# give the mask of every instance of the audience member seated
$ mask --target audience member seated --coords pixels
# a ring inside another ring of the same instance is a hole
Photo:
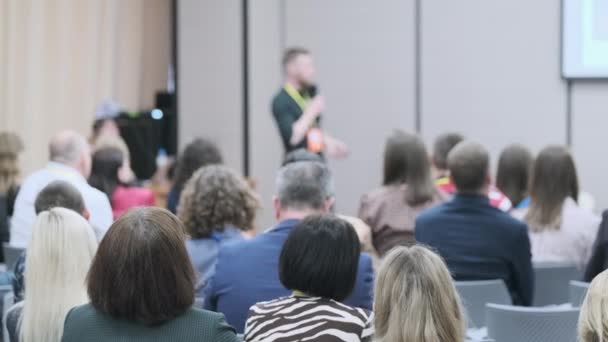
[[[496,186],[501,191],[509,198],[514,208],[518,209],[525,208],[529,205],[530,201],[528,190],[531,176],[531,172],[534,160],[531,152],[525,147],[518,144],[507,146],[500,154],[496,179]]]
[[[601,342],[608,341],[608,317],[606,314],[608,311],[608,271],[603,271],[591,282],[584,301],[580,309],[578,332],[578,342]]]
[[[15,199],[19,190],[19,178],[20,174],[18,158],[23,149],[23,144],[20,138],[15,134],[11,132],[0,132],[0,242],[9,242],[9,219],[13,214],[14,205]],[[0,262],[4,261],[3,253],[0,251]]]
[[[425,145],[419,136],[396,130],[387,140],[384,155],[384,177],[383,186],[364,195],[361,200],[359,212],[359,217],[371,227],[373,244],[380,257],[386,254],[389,250],[398,245],[411,245],[415,242],[414,237],[415,217],[423,210],[443,201],[445,196],[436,188],[432,180],[429,160]]]
[[[411,247],[397,247],[390,252],[383,261],[377,279],[375,305],[374,303],[376,341],[381,342],[409,341],[434,342],[463,342],[465,337],[465,318],[458,294],[454,286],[449,272],[443,260],[437,255],[426,248],[419,246]]]
[[[360,252],[360,245],[353,227],[347,222],[339,218],[330,216],[313,216],[303,220],[293,228],[283,246],[279,260],[279,277],[283,286],[293,292],[288,296],[265,302],[258,303],[250,309],[245,331],[245,341],[255,342],[270,341],[371,341],[373,334],[373,314],[369,311],[351,307],[341,303],[353,290],[356,281]]]
[[[172,213],[176,213],[179,203],[182,189],[195,171],[204,166],[216,164],[222,164],[222,157],[218,148],[210,141],[202,138],[198,138],[186,146],[178,158],[174,178],[174,183],[167,197],[167,207]]]
[[[155,203],[155,197],[153,192],[146,188],[129,185],[129,173],[123,152],[119,149],[112,147],[107,147],[94,152],[92,160],[91,174],[89,178],[89,184],[95,188],[105,193],[111,203],[114,220],[131,208],[138,206],[153,206]]]
[[[608,269],[608,209],[602,213],[602,219],[592,250],[592,254],[589,262],[586,267],[584,275],[584,281],[590,282],[600,273],[607,269]]]
[[[62,342],[147,341],[199,341],[234,342],[238,340],[233,328],[226,324],[222,315],[193,308],[195,293],[194,289],[196,277],[186,250],[184,228],[178,219],[168,211],[158,208],[134,208],[123,215],[113,224],[100,244],[87,278],[88,291],[90,303],[73,309],[67,314]]]
[[[11,342],[59,342],[63,333],[64,321],[68,312],[74,307],[89,302],[85,286],[85,279],[97,247],[97,240],[89,223],[74,211],[63,208],[55,208],[39,214],[32,228],[32,238],[28,247],[25,272],[25,300],[13,306],[6,315],[6,324]]]
[[[373,259],[375,264],[377,261],[377,253],[372,243],[371,229],[367,223],[357,217],[342,215],[337,215],[341,218],[349,222],[354,228],[358,236],[361,243],[361,247],[362,251],[368,253]],[[324,159],[319,154],[308,151],[307,149],[301,148],[292,151],[286,154],[282,166],[285,166],[291,163],[304,161],[325,163]]]
[[[76,188],[66,182],[58,180],[52,182],[44,188],[38,195],[34,204],[36,215],[38,215],[42,212],[50,210],[57,207],[69,209],[81,215],[85,220],[89,220],[90,216],[89,211],[85,208],[83,198]],[[24,277],[26,256],[24,251],[15,264],[14,269],[14,275],[12,283],[15,303],[23,300],[24,288],[25,288]]]
[[[234,171],[224,166],[212,165],[199,169],[189,180],[182,191],[178,216],[183,223],[190,239],[186,241],[186,246],[191,259],[199,277],[196,285],[197,297],[202,298],[209,280],[215,271],[215,266],[220,246],[227,242],[243,239],[242,231],[247,231],[253,229],[256,212],[260,206],[258,197],[251,189],[245,180]]]
[[[91,215],[90,221],[96,233],[98,239],[102,238],[112,222],[112,210],[108,199],[105,194],[90,186],[87,181],[91,168],[91,158],[89,146],[84,137],[72,131],[63,131],[55,136],[52,140],[49,147],[50,155],[50,161],[45,167],[26,178],[22,185],[16,200],[14,214],[11,220],[11,228],[10,245],[17,247],[26,248],[31,236],[31,228],[36,216],[34,208],[34,202],[38,194],[46,185],[55,180],[63,180],[75,186],[83,197],[87,208]]]
[[[573,159],[566,148],[557,146],[553,146],[543,149],[538,155],[534,164],[530,188],[531,202],[529,208],[515,212],[514,216],[523,219],[529,225],[533,262],[556,262],[571,263],[581,268],[585,266],[591,255],[593,242],[598,230],[600,219],[590,211],[579,207],[577,203],[579,192],[577,173]]]
[[[450,195],[456,193],[456,187],[449,176],[449,172],[447,164],[448,155],[455,146],[465,139],[462,135],[455,133],[447,133],[438,137],[435,142],[432,158],[436,179],[435,184],[445,193]],[[510,211],[512,207],[510,200],[494,186],[491,184],[488,190],[488,195],[491,205],[506,212]]]
[[[290,293],[280,282],[278,272],[279,258],[282,247],[288,235],[299,221],[311,215],[328,213],[334,202],[332,181],[329,170],[324,164],[316,162],[296,162],[287,165],[278,172],[274,202],[275,217],[280,222],[277,226],[252,239],[226,244],[220,248],[215,274],[211,281],[209,291],[205,298],[205,307],[225,314],[228,322],[241,333],[244,329],[248,311],[253,304],[286,296]],[[363,252],[359,259],[357,280],[353,294],[344,302],[351,306],[371,309],[373,298],[373,270],[370,256]]]
[[[509,215],[490,205],[487,195],[491,182],[489,171],[489,155],[483,146],[469,141],[458,144],[450,153],[447,161],[451,179],[456,187],[456,194],[452,200],[422,213],[416,220],[415,235],[418,242],[436,249],[446,262],[455,280],[478,280],[503,279],[511,293],[514,303],[520,305],[530,305],[533,297],[533,276],[530,243],[527,226]]]
[[[117,135],[102,135],[96,139],[95,144],[93,147],[93,154],[99,150],[109,148],[113,148],[118,149],[122,152],[123,158],[123,164],[121,172],[121,177],[124,182],[129,184],[133,183],[137,181],[136,177],[131,167],[131,159],[130,152],[126,143],[121,136]]]

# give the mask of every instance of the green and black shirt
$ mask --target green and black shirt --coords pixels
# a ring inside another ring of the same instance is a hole
[[[273,99],[272,104],[272,112],[278,127],[285,150],[285,154],[294,150],[302,148],[307,148],[307,137],[305,136],[302,141],[295,145],[291,145],[292,127],[295,122],[303,115],[303,109],[293,97],[287,92],[285,88],[282,88]],[[306,92],[301,91],[300,94],[302,98],[307,100],[310,99],[310,95]],[[319,116],[315,122],[316,127],[320,126],[321,121]]]

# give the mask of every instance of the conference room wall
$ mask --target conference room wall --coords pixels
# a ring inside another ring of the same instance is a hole
[[[414,131],[414,44],[415,34],[413,1],[389,0],[378,2],[363,0],[308,0],[308,1],[285,1],[285,41],[287,46],[307,46],[313,53],[316,61],[320,91],[325,96],[327,107],[323,119],[324,129],[348,143],[351,153],[349,158],[343,161],[330,160],[330,166],[335,175],[335,185],[338,212],[352,215],[356,214],[361,195],[381,184],[383,146],[386,136],[396,128]]]
[[[204,136],[218,144],[227,164],[239,170],[243,169],[242,147],[243,143],[242,116],[242,77],[241,0],[178,0],[178,79],[179,143],[181,148],[195,137]]]
[[[452,4],[437,0],[420,1],[420,104],[421,134],[429,142],[444,131],[458,131],[490,147],[495,164],[499,151],[508,144],[518,142],[531,146],[535,152],[549,143],[567,144],[569,128],[573,149],[576,154],[583,188],[596,196],[598,208],[608,207],[608,189],[602,186],[602,171],[608,169],[608,162],[599,156],[595,147],[601,140],[601,129],[608,121],[601,113],[606,106],[607,82],[574,82],[571,94],[572,105],[568,122],[568,87],[560,75],[560,2],[545,0],[537,2],[511,1],[495,1],[490,4],[480,0]],[[324,124],[328,131],[348,142],[353,152],[347,161],[332,161],[331,166],[337,176],[336,192],[340,212],[355,214],[361,194],[380,183],[382,146],[385,138],[393,128],[414,129],[416,120],[415,35],[416,14],[414,0],[392,0],[379,5],[361,1],[309,1],[259,0],[249,6],[250,175],[257,180],[264,206],[258,228],[265,228],[273,222],[271,202],[276,168],[280,165],[282,147],[269,109],[270,99],[281,83],[280,54],[285,45],[303,45],[313,50],[319,71],[319,86],[328,101]],[[196,28],[192,29],[190,43],[185,42],[180,31],[180,60],[190,58],[189,66],[180,65],[180,106],[190,95],[194,107],[186,112],[181,108],[181,143],[194,134],[215,136],[226,154],[229,165],[242,171],[241,99],[234,93],[241,90],[240,7],[232,0],[222,9],[212,8],[207,28],[213,26],[213,34],[195,33],[203,24],[200,16],[182,8],[186,2],[201,7],[200,2],[180,0],[180,14],[187,12]],[[223,115],[200,109],[202,98],[198,82],[220,84],[204,108],[212,106]],[[203,64],[211,60],[182,56],[203,47],[205,52],[217,57],[212,66]],[[192,79],[191,90],[183,79],[191,73],[197,74]],[[230,20],[218,18],[218,11],[226,15],[230,6]],[[220,1],[214,1],[203,6],[218,7]],[[185,25],[180,17],[180,28]]]
[[[595,197],[597,210],[608,209],[608,182],[606,181],[608,173],[608,159],[605,152],[607,144],[606,131],[608,124],[608,81],[574,81],[572,87],[572,126],[573,130],[572,145],[572,150],[576,158],[582,189],[590,193]]]
[[[566,144],[566,86],[560,75],[559,57],[560,7],[559,1],[544,0],[540,1],[485,1],[481,0],[463,1],[423,0],[422,5],[421,31],[422,43],[421,57],[422,63],[422,132],[429,142],[445,131],[457,131],[487,146],[496,160],[501,149],[512,143],[523,143],[536,151],[549,143]]]

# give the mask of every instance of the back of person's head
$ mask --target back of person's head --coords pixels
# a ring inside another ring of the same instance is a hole
[[[395,247],[383,260],[377,277],[374,309],[375,319],[374,323],[377,341],[385,342],[404,341],[431,342],[447,341],[454,342],[463,342],[465,335],[465,321],[459,297],[453,284],[451,275],[441,257],[424,247],[418,246],[411,247]]]
[[[346,221],[331,215],[321,216],[314,215],[306,218],[298,223],[290,233],[283,246],[279,260],[279,274],[281,282],[287,289],[299,291],[310,296],[328,298],[338,301],[342,301],[350,295],[354,288],[356,279],[360,252],[360,244],[356,233],[351,224]]]
[[[435,188],[431,178],[430,163],[425,145],[421,138],[416,134],[412,134],[397,130],[387,139],[384,154],[384,185],[407,184],[406,202],[410,205],[414,206],[427,202],[431,200],[435,191]]]
[[[197,170],[186,184],[181,194],[180,205],[178,209],[178,216],[182,221],[189,236],[194,239],[207,238],[215,231],[223,231],[228,224],[244,231],[253,229],[256,212],[260,206],[258,198],[244,178],[239,175],[233,170],[227,167],[219,165],[210,165]]]
[[[98,310],[114,318],[147,325],[157,325],[172,320],[187,311],[194,303],[195,274],[185,246],[185,237],[184,228],[179,219],[165,209],[150,207],[141,207],[130,210],[113,223],[100,244],[87,278],[88,292],[92,305]]]
[[[561,217],[562,207],[565,199],[569,197],[578,202],[579,187],[577,173],[574,161],[570,153],[565,147],[559,146],[549,146],[542,150],[538,155],[534,163],[529,192],[530,192],[531,202],[529,210],[525,217],[532,231],[537,231],[545,229],[559,229],[561,222]]]
[[[105,193],[111,202],[112,197],[115,190],[120,183],[119,172],[124,165],[124,157],[123,153],[120,149],[112,147],[107,147],[102,149],[97,150],[93,153],[92,162],[91,174],[88,181],[91,186]]]
[[[18,156],[23,150],[23,143],[19,136],[12,132],[5,132],[0,132],[0,194],[6,193],[11,188],[17,185],[18,178],[20,173],[18,161]]]
[[[463,141],[452,149],[448,156],[448,167],[450,174],[458,193],[465,194],[480,194],[489,183],[489,153],[481,144],[471,141]]]
[[[583,303],[580,310],[578,329],[579,342],[608,342],[608,270],[601,273],[594,278],[590,285]]]
[[[515,207],[527,196],[533,162],[534,162],[532,154],[525,146],[516,144],[506,147],[500,154],[496,179],[496,185],[509,199]]]
[[[434,143],[433,152],[433,162],[435,167],[440,170],[448,170],[448,156],[451,150],[457,145],[464,140],[463,136],[457,133],[446,133],[437,137]]]
[[[174,183],[177,188],[182,189],[185,184],[195,171],[204,166],[216,164],[222,164],[223,160],[220,152],[216,145],[207,139],[197,138],[185,147],[178,159],[175,172]]]
[[[50,183],[40,191],[35,200],[34,206],[36,214],[58,207],[69,209],[81,215],[85,214],[85,205],[84,200],[79,190],[69,183],[61,180],[57,180]]]
[[[327,166],[324,163],[303,161],[289,164],[281,168],[278,172],[276,183],[276,190],[275,209],[277,213],[284,210],[289,210],[325,212],[329,211],[333,202],[333,187],[331,174]]]
[[[86,276],[97,248],[97,241],[90,225],[83,217],[71,210],[63,208],[56,208],[39,213],[33,226],[32,237],[27,250],[25,272],[25,300],[21,322],[20,341],[28,342],[61,341],[65,317],[72,307],[88,303],[88,298],[85,283]]]
[[[319,162],[323,163],[324,161],[322,157],[319,154],[311,152],[304,148],[300,148],[290,152],[285,156],[282,166],[285,166],[292,163],[297,162],[307,161],[312,162]]]
[[[91,163],[90,149],[87,141],[85,137],[73,131],[66,130],[59,133],[52,138],[49,147],[49,159],[54,162],[60,163],[74,168],[82,174],[87,179],[90,173]]]

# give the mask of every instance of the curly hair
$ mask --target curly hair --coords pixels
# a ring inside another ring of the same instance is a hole
[[[253,229],[256,212],[260,206],[258,197],[243,178],[230,168],[219,165],[212,165],[203,167],[196,171],[186,184],[181,195],[178,216],[184,224],[187,233],[194,239],[209,238],[214,231],[222,231],[226,225],[232,225],[241,230],[245,231]]]
[[[223,160],[220,152],[216,145],[207,139],[197,138],[186,146],[182,153],[178,158],[175,172],[174,181],[175,186],[179,189],[182,189],[195,171],[204,166],[218,164],[222,164]]]

